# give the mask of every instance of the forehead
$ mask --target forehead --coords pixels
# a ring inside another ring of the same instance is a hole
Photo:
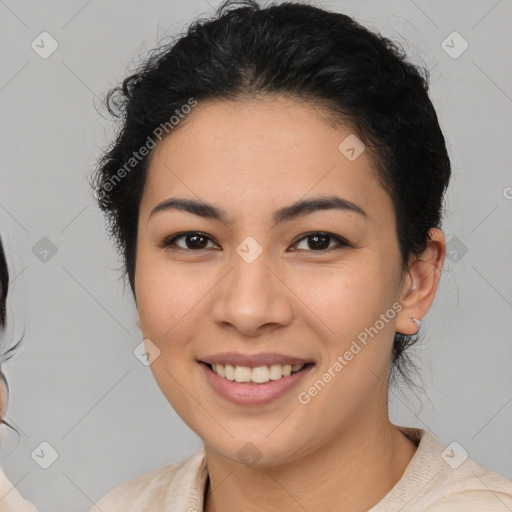
[[[332,124],[325,110],[306,102],[283,97],[230,101],[200,101],[179,127],[160,143],[152,152],[145,192],[154,203],[164,199],[171,193],[181,193],[186,196],[213,197],[218,201],[231,201],[235,198],[248,207],[272,207],[311,195],[336,193],[370,211],[375,207],[390,207],[389,199],[379,183],[373,164],[373,158],[359,140],[350,125]],[[347,145],[355,148],[360,155],[350,160],[343,151]]]

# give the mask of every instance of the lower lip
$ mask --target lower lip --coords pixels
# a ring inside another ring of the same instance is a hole
[[[221,377],[211,370],[206,363],[200,362],[200,365],[209,383],[216,392],[226,399],[239,405],[259,405],[268,403],[282,396],[289,391],[313,368],[314,364],[309,364],[300,371],[287,377],[282,377],[281,379],[260,384],[240,383]]]

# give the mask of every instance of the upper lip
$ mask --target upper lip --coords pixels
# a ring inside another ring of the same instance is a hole
[[[234,366],[246,366],[248,367],[269,366],[278,364],[281,365],[291,364],[289,365],[313,363],[313,361],[289,355],[268,352],[252,354],[244,354],[236,352],[225,352],[206,356],[200,359],[201,362],[212,364],[221,364],[223,365],[230,364]]]

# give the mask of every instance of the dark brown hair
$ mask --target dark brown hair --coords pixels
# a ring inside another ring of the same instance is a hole
[[[2,370],[2,362],[8,360],[14,353],[21,342],[21,340],[16,343],[15,345],[4,351],[4,343],[3,336],[7,323],[7,309],[6,305],[9,283],[9,276],[7,264],[3,248],[2,240],[0,238],[0,386],[4,385],[8,395],[8,389],[9,391],[7,380]],[[4,424],[14,429],[3,417],[2,411],[0,409],[0,424]],[[7,403],[3,405],[6,407]]]

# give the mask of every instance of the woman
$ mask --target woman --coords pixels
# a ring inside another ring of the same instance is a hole
[[[445,240],[440,227],[444,194],[450,179],[450,163],[436,114],[429,97],[426,72],[412,65],[392,42],[363,28],[351,18],[307,5],[284,3],[261,9],[256,2],[227,2],[214,20],[194,22],[187,34],[155,54],[108,96],[110,112],[122,118],[122,129],[101,160],[93,181],[100,205],[109,220],[110,231],[122,255],[144,335],[147,359],[158,385],[174,409],[204,443],[204,449],[186,459],[130,481],[107,494],[96,506],[103,512],[165,510],[181,511],[298,510],[388,511],[465,510],[507,510],[512,508],[512,483],[445,447],[426,430],[396,426],[388,420],[388,383],[393,375],[408,375],[404,351],[417,340],[415,336],[436,295],[445,255]]]
[[[9,480],[0,467],[0,511],[5,512],[36,512],[35,507],[29,502],[21,497],[16,488]],[[3,332],[6,325],[6,303],[9,281],[9,275],[2,242],[0,239],[0,336]],[[1,367],[1,362],[11,357],[19,342],[4,353],[0,342],[0,425],[5,423],[9,428],[13,428],[4,418],[5,412],[7,407],[8,393],[8,386],[7,381]]]

